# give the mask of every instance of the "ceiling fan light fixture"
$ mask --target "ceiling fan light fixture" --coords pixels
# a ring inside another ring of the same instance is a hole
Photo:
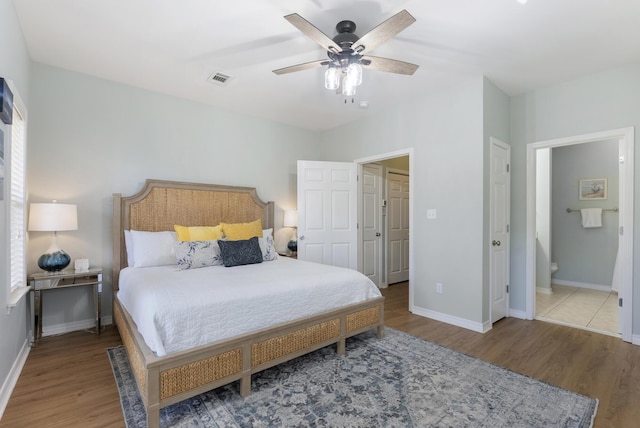
[[[356,92],[356,87],[362,84],[363,75],[362,67],[370,66],[375,59],[375,64],[371,69],[392,73],[410,75],[414,73],[418,66],[414,64],[387,58],[367,57],[367,53],[394,36],[416,21],[414,17],[406,10],[402,10],[386,20],[361,37],[355,34],[356,26],[353,21],[345,20],[339,22],[336,26],[337,35],[331,38],[297,13],[286,15],[285,19],[326,51],[328,59],[308,62],[275,70],[272,71],[278,75],[290,73],[328,65],[324,75],[325,89],[339,91],[346,97],[353,97]]]
[[[325,71],[325,88],[329,90],[337,90],[340,84],[340,77],[338,68],[331,66]]]
[[[347,68],[347,78],[351,81],[354,86],[359,86],[362,82],[362,68],[360,64],[356,62],[352,62]]]
[[[342,86],[342,95],[347,96],[354,96],[356,93],[356,87],[347,74],[343,79]]]

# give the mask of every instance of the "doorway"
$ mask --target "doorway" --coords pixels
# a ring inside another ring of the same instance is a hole
[[[409,197],[401,198],[400,204],[406,204],[404,209],[407,214],[408,227],[404,226],[404,233],[408,235],[408,239],[404,238],[401,245],[403,257],[399,258],[400,265],[404,265],[404,272],[408,272],[410,308],[413,300],[413,253],[412,249],[413,195],[412,174],[413,148],[406,149],[354,160],[358,165],[358,176],[363,177],[365,165],[379,165],[380,175],[383,179],[386,175],[386,171],[403,171],[409,174],[402,181],[408,181],[408,188],[404,188]],[[385,224],[388,218],[389,202],[387,197],[386,190],[382,190],[384,197],[380,198],[378,205],[382,214],[380,224],[382,228],[379,247],[380,251],[376,254],[370,250],[375,247],[365,238],[365,232],[371,235],[365,226],[365,222],[372,224],[371,217],[365,218],[364,210],[358,210],[358,224],[364,225],[358,229],[359,260],[358,270],[366,274],[364,267],[367,271],[375,272],[371,265],[371,261],[364,258],[367,253],[363,247],[369,248],[368,254],[378,262],[380,267],[380,284],[375,284],[382,288],[389,286],[387,279],[389,271],[387,236]],[[364,180],[358,180],[358,206],[363,207],[365,203]],[[385,183],[381,182],[381,188],[386,187]],[[368,195],[370,201],[376,200]],[[370,193],[371,189],[366,191]]]
[[[409,201],[409,156],[404,156],[371,163],[362,164],[361,193],[361,204],[362,220],[359,224],[361,239],[361,272],[371,279],[378,288],[385,288],[389,285],[409,281]]]
[[[613,283],[615,262],[618,251],[618,213],[619,191],[618,139],[613,139],[537,150],[536,194],[537,208],[536,306],[536,319],[577,327],[619,337],[617,284]],[[594,224],[582,225],[582,209],[587,209],[594,212]],[[594,192],[592,186],[585,187],[590,183],[600,190]]]
[[[546,277],[553,263],[558,263],[558,271],[562,269],[562,264],[553,259],[560,256],[565,257],[568,270],[572,269],[571,259],[579,249],[562,248],[570,241],[566,238],[552,247],[551,210],[556,211],[555,218],[573,225],[575,229],[582,232],[582,240],[590,231],[576,225],[580,220],[580,208],[591,208],[596,206],[608,209],[614,208],[607,205],[610,201],[604,198],[584,201],[579,198],[581,180],[606,178],[604,177],[581,177],[571,184],[575,194],[561,198],[563,204],[555,199],[550,203],[548,197],[549,191],[551,180],[547,184],[537,176],[544,170],[545,155],[555,149],[568,151],[581,148],[590,143],[609,141],[613,151],[617,154],[618,168],[616,179],[618,196],[618,229],[612,232],[618,234],[617,252],[618,256],[619,289],[618,294],[621,302],[619,324],[622,336],[625,341],[631,341],[632,299],[633,218],[631,213],[633,204],[633,171],[634,133],[633,128],[621,129],[528,144],[527,149],[527,219],[526,276],[527,281],[526,308],[527,319],[544,318],[537,315],[536,290],[543,295],[553,295],[553,290],[546,288],[550,281]],[[603,221],[612,222],[608,211],[603,214]],[[557,226],[563,228],[562,233],[566,233],[567,226]],[[545,168],[551,173],[551,163]],[[556,247],[556,255],[550,249]],[[564,292],[572,290],[562,290],[558,287],[559,291]],[[547,304],[541,299],[540,304]]]

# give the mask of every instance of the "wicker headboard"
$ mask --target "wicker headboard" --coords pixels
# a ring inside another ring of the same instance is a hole
[[[113,268],[112,275],[114,292],[118,289],[119,271],[128,265],[123,230],[160,231],[173,231],[175,224],[186,226],[215,226],[222,222],[232,223],[250,222],[260,218],[264,228],[272,228],[274,224],[274,202],[264,203],[258,196],[255,188],[154,180],[147,179],[140,193],[123,198],[121,194],[113,194]]]

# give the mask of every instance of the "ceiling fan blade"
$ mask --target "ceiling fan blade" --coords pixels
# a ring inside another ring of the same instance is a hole
[[[380,71],[408,75],[413,75],[419,66],[411,63],[392,59],[372,56],[363,56],[361,63],[364,67]]]
[[[329,64],[331,62],[328,60],[319,60],[295,65],[275,70],[272,72],[278,75],[301,71]]]
[[[296,13],[284,16],[285,19],[297,28],[303,33],[328,51],[340,52],[341,48],[329,37],[308,21]]]
[[[361,54],[374,49],[403,30],[416,21],[416,20],[407,10],[402,10],[402,11],[383,22],[363,36],[353,44],[352,49]]]

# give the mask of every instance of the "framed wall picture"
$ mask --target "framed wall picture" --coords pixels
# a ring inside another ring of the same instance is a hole
[[[13,100],[13,95],[10,89],[6,80],[0,77],[0,120],[8,125],[12,124]]]
[[[580,179],[579,188],[579,200],[602,200],[607,199],[607,178],[596,178],[594,179]]]

